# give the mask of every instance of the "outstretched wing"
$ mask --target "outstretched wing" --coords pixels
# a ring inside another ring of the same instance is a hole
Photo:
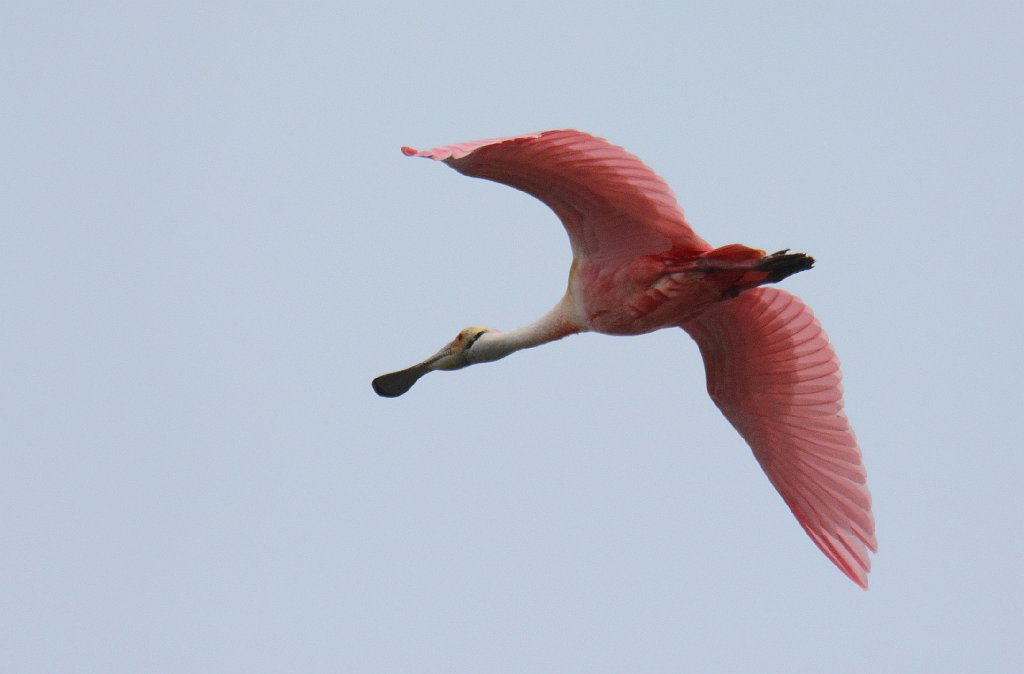
[[[404,154],[443,161],[461,173],[502,183],[531,194],[554,210],[566,228],[576,259],[594,258],[612,260],[661,253],[674,249],[678,252],[698,254],[710,250],[710,246],[692,231],[667,184],[634,155],[599,138],[575,130],[558,130],[520,136],[457,144],[423,151],[402,147]]]
[[[750,446],[763,469],[814,543],[852,580],[866,589],[870,560],[867,552],[877,550],[869,490],[856,438],[844,413],[839,363],[826,335],[808,307],[795,296],[776,288],[758,288],[717,304],[682,326],[697,342],[705,363],[709,395]]]

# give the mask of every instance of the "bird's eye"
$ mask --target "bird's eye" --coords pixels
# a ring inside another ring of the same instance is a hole
[[[482,330],[474,335],[468,343],[466,347],[467,351],[487,330]]]

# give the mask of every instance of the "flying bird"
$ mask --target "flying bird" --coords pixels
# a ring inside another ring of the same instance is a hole
[[[500,182],[534,196],[553,210],[567,231],[573,255],[566,292],[550,312],[531,324],[505,332],[478,326],[467,327],[437,353],[415,366],[375,378],[371,386],[382,397],[399,397],[426,373],[495,361],[515,352],[587,331],[616,335],[633,335],[679,326],[696,341],[705,364],[707,390],[714,402],[749,445],[762,468],[809,537],[842,572],[866,590],[871,553],[877,549],[871,505],[860,449],[844,411],[839,363],[822,327],[799,297],[769,285],[813,266],[813,257],[785,250],[771,254],[736,243],[714,249],[692,230],[668,185],[638,158],[600,138],[574,130],[557,130],[512,137],[463,143],[420,151],[403,146],[404,155],[440,160],[464,175]]]

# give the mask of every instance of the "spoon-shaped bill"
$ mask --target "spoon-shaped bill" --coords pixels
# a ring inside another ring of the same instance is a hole
[[[399,371],[379,376],[372,381],[372,387],[379,396],[392,398],[397,397],[407,392],[420,378],[431,370],[428,361]]]

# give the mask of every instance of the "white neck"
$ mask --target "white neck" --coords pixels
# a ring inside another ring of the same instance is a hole
[[[553,309],[533,323],[505,332],[490,330],[483,334],[472,347],[470,354],[470,362],[475,363],[495,361],[517,351],[537,346],[560,339],[571,334],[576,334],[582,330],[572,318],[571,299],[568,293]]]

